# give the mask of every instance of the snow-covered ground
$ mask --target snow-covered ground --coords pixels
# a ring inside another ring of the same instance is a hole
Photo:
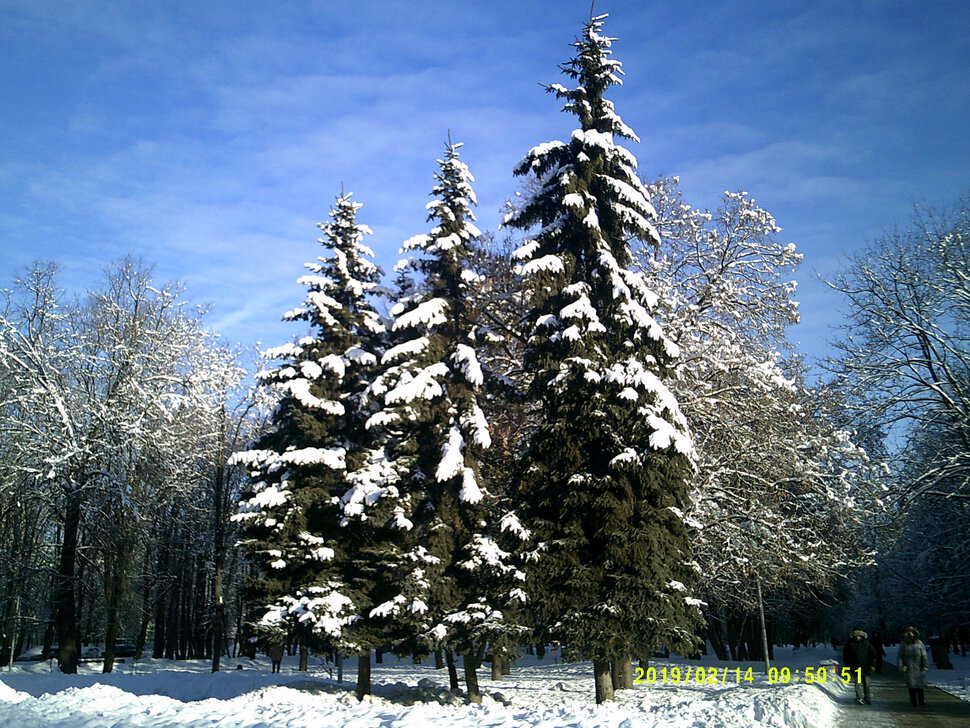
[[[268,660],[226,660],[223,671],[213,675],[204,661],[147,660],[117,665],[115,673],[102,676],[99,663],[85,663],[78,676],[64,676],[48,663],[17,663],[12,672],[0,671],[0,728],[110,728],[223,726],[237,728],[617,728],[774,728],[797,727],[825,728],[838,725],[839,707],[832,697],[847,696],[847,689],[831,678],[825,686],[769,684],[759,663],[719,663],[708,657],[698,663],[675,658],[650,662],[656,669],[695,666],[729,668],[725,684],[645,684],[621,693],[615,703],[597,707],[592,704],[593,687],[589,663],[557,664],[555,652],[541,662],[525,656],[504,680],[492,683],[485,668],[479,672],[485,697],[481,706],[469,706],[447,691],[447,673],[427,665],[416,665],[391,659],[373,669],[375,695],[359,703],[353,695],[353,669],[346,670],[343,684],[328,676],[328,666],[312,663],[310,674],[296,672],[296,658],[285,658],[282,675],[271,675]],[[803,670],[835,656],[830,648],[776,649],[775,666]],[[970,658],[955,657],[953,671],[930,670],[930,681],[968,699],[967,682],[970,677]],[[751,665],[755,681],[738,683],[733,669],[741,667],[741,677]],[[887,660],[895,660],[895,648],[889,648]]]

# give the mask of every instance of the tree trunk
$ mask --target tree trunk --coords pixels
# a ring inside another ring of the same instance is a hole
[[[435,666],[436,670],[445,668],[442,651],[441,649],[437,649],[433,651]]]
[[[163,658],[165,653],[167,616],[165,609],[165,596],[160,593],[155,596],[154,615],[154,630],[152,656],[155,660]]]
[[[221,569],[217,566],[214,586],[215,592],[215,603],[212,616],[212,652],[211,673],[219,672],[221,659],[226,644],[225,627],[225,604],[222,597],[222,583]]]
[[[178,605],[178,646],[176,652],[177,659],[182,660],[190,658],[192,628],[191,619],[191,602],[195,592],[196,571],[192,562],[187,565],[187,570],[190,575],[190,580],[180,592],[180,597]]]
[[[175,660],[178,640],[178,621],[181,585],[174,581],[165,598],[165,617],[166,621],[164,657],[170,660]]]
[[[766,675],[770,667],[770,658],[768,646],[768,638],[765,620],[763,599],[760,579],[760,575],[756,575],[756,581],[761,639],[763,658],[765,665],[765,669]]]
[[[12,603],[10,612],[7,621],[8,625],[4,635],[5,640],[2,645],[3,653],[0,657],[0,665],[8,665],[12,668],[14,660],[17,654],[16,650],[17,636],[17,625],[19,614],[20,597],[18,592]]]
[[[473,650],[463,655],[465,682],[467,699],[469,703],[480,704],[482,700],[478,682],[477,670],[479,659],[478,653]]]
[[[601,704],[608,701],[613,701],[615,697],[612,680],[609,660],[594,660],[593,664],[595,689],[595,698],[596,704]]]
[[[94,632],[94,615],[96,598],[89,596],[88,592],[96,589],[89,589],[85,575],[86,561],[79,558],[74,579],[76,587],[75,594],[76,604],[75,623],[77,627],[77,631],[79,648],[90,641],[90,637]],[[86,545],[82,534],[78,546],[79,555]],[[106,590],[102,588],[102,595]]]
[[[308,672],[308,658],[309,652],[307,644],[301,641],[299,648],[299,672]],[[340,673],[338,676],[338,680],[342,680],[342,656],[338,656],[338,666]]]
[[[213,605],[211,617],[212,624],[211,639],[212,658],[211,667],[211,672],[215,673],[219,671],[223,653],[227,651],[226,622],[226,606],[223,594],[223,559],[222,550],[217,545],[216,549],[213,585]]]
[[[187,603],[187,630],[189,659],[208,659],[212,657],[209,651],[212,642],[211,637],[207,632],[205,625],[211,615],[211,604],[209,600],[211,585],[202,563],[198,559],[193,565],[195,572],[195,579],[193,583],[193,589]]]
[[[610,662],[611,674],[611,680],[614,690],[629,689],[633,689],[632,664],[632,660],[628,657],[619,657],[614,659]]]
[[[747,629],[747,618],[745,616],[732,618],[729,623],[730,627],[729,632],[732,648],[732,660],[740,662],[748,661],[748,658],[745,633]]]
[[[115,563],[113,568],[114,572],[107,576],[106,583],[106,617],[105,646],[102,673],[110,673],[113,669],[115,650],[118,638],[120,626],[121,601],[123,594],[122,582],[124,577],[120,572],[119,564]],[[108,569],[108,563],[104,567]]]
[[[226,464],[225,452],[227,443],[227,422],[225,405],[221,409],[221,422],[219,442],[215,457],[216,466],[213,487],[213,561],[214,567],[213,588],[212,635],[212,661],[211,670],[214,674],[220,670],[220,662],[226,639],[225,633],[226,611],[223,595],[223,568],[225,560],[225,519],[223,508],[225,498]]]
[[[141,616],[139,622],[139,630],[136,638],[135,647],[135,659],[141,659],[147,639],[147,634],[150,621],[151,607],[151,581],[148,577],[151,559],[151,552],[149,547],[145,554],[145,559],[143,567],[143,577],[141,600]]]
[[[55,603],[54,616],[59,646],[58,653],[59,670],[66,674],[76,674],[80,655],[76,615],[75,576],[81,517],[81,491],[79,486],[72,483],[66,495],[63,538],[57,572],[55,579]]]
[[[173,627],[171,613],[173,604],[172,593],[178,586],[169,576],[175,572],[174,538],[173,533],[177,519],[174,515],[175,509],[172,502],[167,502],[161,514],[161,523],[163,527],[157,538],[158,543],[157,547],[156,566],[154,574],[154,623],[153,658],[160,659],[167,657]]]
[[[450,690],[458,690],[460,686],[453,650],[447,649],[445,652],[445,657],[449,676]]]
[[[502,662],[503,658],[501,657],[493,651],[491,666],[491,679],[494,681],[500,681],[503,675]]]
[[[362,700],[364,695],[371,695],[371,661],[369,650],[367,654],[358,656],[358,672],[356,690],[356,694],[359,700]]]

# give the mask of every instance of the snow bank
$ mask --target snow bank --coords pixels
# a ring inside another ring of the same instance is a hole
[[[353,671],[348,669],[343,684],[331,679],[332,668],[317,661],[310,674],[294,672],[295,658],[285,658],[283,675],[270,675],[268,661],[229,660],[222,673],[210,674],[204,661],[175,662],[148,660],[138,663],[136,675],[127,664],[108,676],[97,673],[98,663],[81,665],[86,674],[67,676],[49,670],[48,663],[22,664],[11,673],[0,673],[0,728],[38,727],[63,728],[142,728],[224,726],[247,728],[656,728],[825,728],[838,724],[838,708],[825,690],[813,685],[770,685],[760,676],[752,683],[716,685],[644,685],[619,693],[617,702],[597,707],[591,704],[593,688],[590,666],[586,663],[557,664],[555,651],[542,662],[525,656],[509,677],[494,683],[482,672],[483,705],[465,705],[462,694],[447,690],[447,674],[432,667],[389,659],[373,668],[375,694],[358,703],[352,691]],[[789,664],[817,664],[817,655],[805,651]]]

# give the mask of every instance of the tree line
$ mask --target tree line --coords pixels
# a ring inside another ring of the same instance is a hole
[[[110,671],[119,637],[135,640],[140,652],[152,635],[154,656],[183,657],[210,654],[223,599],[212,586],[221,576],[234,583],[242,566],[233,549],[226,519],[235,506],[241,476],[226,465],[229,455],[251,436],[255,421],[241,388],[245,375],[239,354],[205,329],[201,313],[184,301],[179,286],[155,287],[149,267],[129,257],[106,269],[101,284],[74,300],[57,286],[55,264],[38,264],[18,279],[7,295],[0,321],[0,432],[4,454],[0,484],[0,576],[3,586],[3,659],[18,654],[25,644],[56,645],[61,670],[75,673],[84,643],[103,642],[105,651],[104,670]]]
[[[844,297],[848,312],[834,345],[836,353],[827,364],[834,387],[845,400],[847,416],[873,461],[883,471],[885,508],[869,523],[867,541],[880,555],[876,564],[862,573],[855,596],[860,610],[887,632],[899,634],[907,624],[922,624],[925,634],[966,644],[970,639],[970,621],[965,610],[970,587],[965,559],[970,553],[968,510],[970,506],[970,228],[970,200],[963,198],[948,211],[918,207],[905,227],[872,242],[850,258],[830,285]]]

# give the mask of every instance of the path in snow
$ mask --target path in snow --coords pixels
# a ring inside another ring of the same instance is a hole
[[[884,674],[872,676],[872,705],[858,705],[854,703],[854,693],[839,699],[843,706],[841,728],[970,728],[970,703],[947,693],[937,687],[929,687],[925,690],[926,704],[922,706],[911,706],[903,676],[895,667],[888,663],[884,666]]]

